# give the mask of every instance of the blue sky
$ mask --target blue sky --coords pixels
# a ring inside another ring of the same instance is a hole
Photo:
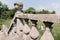
[[[46,10],[53,11],[53,10],[56,11],[57,15],[58,14],[60,13],[60,0],[0,0],[1,2],[7,4],[9,8],[14,8],[14,4],[13,6],[14,2],[19,1],[23,2],[24,6],[23,10],[24,8],[24,10],[30,7],[34,7],[37,11],[44,9]]]

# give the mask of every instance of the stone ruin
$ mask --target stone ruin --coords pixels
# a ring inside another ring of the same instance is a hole
[[[4,24],[2,30],[0,31],[0,40],[35,40],[39,36],[39,33],[38,30],[35,28],[35,23],[34,26],[30,29],[27,22],[29,22],[25,19],[25,21],[23,22],[23,19],[17,18],[20,13],[21,15],[24,14],[22,12],[23,5],[22,2],[16,2],[16,3],[14,3],[14,5],[17,10],[17,12],[15,13],[15,15],[10,25],[10,28],[8,29]],[[37,32],[35,33],[35,32]],[[35,35],[34,35],[35,34]]]
[[[60,14],[59,16],[55,14],[23,14],[22,10],[23,6],[23,3],[19,2],[16,2],[14,5],[17,10],[17,12],[16,12],[14,17],[11,22],[9,29],[4,25],[3,26],[2,30],[0,32],[0,40],[39,40],[36,38],[38,38],[40,34],[37,28],[36,29],[37,25],[37,21],[40,20],[45,24],[46,28],[46,29],[40,40],[54,40],[54,39],[51,33],[52,27],[51,27],[53,23],[60,23],[59,19],[60,21]],[[32,25],[31,29],[28,24],[30,23],[27,21],[31,20],[32,24]]]

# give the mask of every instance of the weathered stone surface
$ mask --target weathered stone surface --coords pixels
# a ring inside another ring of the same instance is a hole
[[[17,33],[17,31],[16,31],[16,27],[13,28],[13,30],[10,32],[9,36],[7,38],[8,40],[22,40],[22,35],[24,35],[21,33],[19,32],[19,34]],[[19,35],[20,34],[20,35]]]
[[[23,32],[23,27],[24,27],[20,20],[18,18],[17,20],[16,31],[16,32],[20,37],[22,40]]]
[[[32,27],[31,31],[30,32],[30,36],[35,39],[36,38],[39,36],[39,33],[37,29],[35,28],[37,27]]]
[[[28,25],[26,24],[25,23],[23,30],[24,33],[29,33],[30,31],[30,29]]]
[[[46,30],[40,40],[54,40],[54,39],[49,29],[50,28],[46,28]]]
[[[18,40],[19,38],[19,34],[18,36],[15,32],[14,34],[8,36],[7,40]]]
[[[15,14],[15,15],[10,24],[9,31],[13,22],[14,23],[15,18],[19,16],[17,15],[21,15],[24,14],[20,11],[17,11]],[[19,22],[18,20],[17,22]],[[18,24],[19,26],[19,23]]]
[[[7,35],[8,29],[5,25],[2,25],[2,30],[0,31],[4,32],[4,33],[7,37],[8,33]]]
[[[10,32],[9,36],[13,36],[13,33],[14,35],[16,31],[16,27],[15,26],[11,32]]]
[[[19,35],[19,39],[22,40],[23,40],[23,35],[24,35],[23,31],[21,31],[18,29],[16,29],[16,33]]]
[[[23,3],[18,1],[19,2],[14,3],[14,6],[16,9],[21,11],[23,7]]]
[[[22,31],[19,35],[19,40],[23,40],[23,33]],[[17,32],[17,34],[18,34],[18,33]]]
[[[31,39],[29,40],[33,40],[35,39]]]
[[[19,17],[17,16],[20,15],[24,14],[20,11],[18,11],[15,13],[15,17]]]
[[[5,33],[0,31],[0,40],[6,40],[6,35],[4,34]]]
[[[17,24],[12,30],[7,38],[9,40],[23,40],[23,25],[19,19],[17,19]]]
[[[23,27],[24,27],[21,21],[22,20],[17,19],[16,31],[16,32],[19,36],[19,39],[22,40],[23,40],[23,33],[24,35],[23,31]]]
[[[22,20],[17,19],[17,26],[16,24],[17,29],[22,30],[23,30],[23,26],[24,27],[21,21]]]
[[[23,3],[18,1],[13,4],[22,5],[23,5]]]
[[[24,34],[23,36],[23,40],[30,40],[30,38],[31,40],[30,35],[28,35]]]
[[[60,15],[54,14],[22,14],[24,15],[19,15],[19,18],[25,18],[35,20],[46,21],[57,23],[60,23]]]

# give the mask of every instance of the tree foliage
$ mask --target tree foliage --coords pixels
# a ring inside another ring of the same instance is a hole
[[[26,10],[25,9],[25,13],[34,14],[36,14],[36,10],[34,8],[30,7]]]
[[[1,7],[2,3],[0,0],[0,5]]]
[[[13,8],[14,9],[9,9],[7,5],[6,4],[2,4],[0,1],[0,19],[4,19],[13,18],[14,14],[16,10]]]
[[[8,11],[9,10],[7,5],[5,4],[2,5],[3,11]]]
[[[41,11],[37,13],[40,14],[55,14],[55,11],[50,12],[50,11],[42,9],[44,10]]]
[[[24,10],[25,13],[32,14],[55,14],[55,11],[50,12],[50,11],[42,9],[44,10],[40,11],[36,11],[33,7],[30,7],[26,10]]]

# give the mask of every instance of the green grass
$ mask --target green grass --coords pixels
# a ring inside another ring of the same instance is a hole
[[[9,28],[11,21],[11,19],[7,19],[9,20],[4,20],[6,21],[2,24],[4,24]]]
[[[54,39],[55,40],[60,40],[60,24],[56,24],[56,23],[52,25],[53,27],[52,32]]]
[[[60,40],[60,24],[55,23],[51,26],[53,27],[52,32],[52,34],[54,38],[54,40]],[[0,21],[0,28],[2,24],[4,24],[8,27],[9,27],[11,20],[12,19],[8,19],[6,20],[2,20],[3,22]],[[43,34],[45,30],[40,30],[38,30],[40,34],[40,35],[37,40],[41,40],[40,39]],[[44,26],[44,29],[45,29],[45,25],[40,21],[38,21],[37,24],[38,24],[37,27],[42,26]],[[31,24],[31,23],[30,22],[30,24]]]
[[[9,27],[11,20],[12,19],[8,19],[6,20],[2,19],[2,21],[0,21],[0,27],[1,29],[3,24],[7,26],[7,29]]]

